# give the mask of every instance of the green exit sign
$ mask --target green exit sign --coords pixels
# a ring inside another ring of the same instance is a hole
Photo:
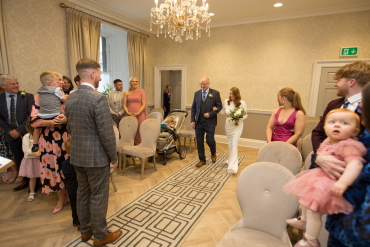
[[[348,47],[344,48],[341,48],[340,56],[357,56],[358,54],[358,47]]]

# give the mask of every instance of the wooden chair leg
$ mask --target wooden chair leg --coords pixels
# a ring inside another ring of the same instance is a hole
[[[113,179],[113,176],[111,172],[110,175],[110,176],[113,187],[115,192],[117,191],[115,183]]]
[[[194,136],[194,141],[196,149],[197,147],[196,136],[195,138]]]
[[[126,154],[123,154],[123,172],[124,174],[126,169],[127,159]]]
[[[141,158],[141,180],[143,180],[144,171],[145,163],[146,158]]]
[[[157,170],[156,164],[155,155],[151,158],[153,158],[153,162],[155,170],[156,172]]]
[[[190,139],[190,142],[189,153],[191,153],[191,149],[192,145],[191,147],[192,142],[192,138],[188,138]]]
[[[117,153],[118,157],[118,163],[119,171],[121,171],[122,167],[121,168],[122,163],[121,165],[122,161],[122,157],[120,152]]]

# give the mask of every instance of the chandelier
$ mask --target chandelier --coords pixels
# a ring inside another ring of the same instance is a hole
[[[211,18],[209,18],[215,14],[211,13],[208,13],[209,6],[206,0],[202,0],[203,4],[202,6],[196,6],[197,0],[166,0],[158,6],[158,0],[154,0],[156,6],[151,9],[151,14],[150,31],[152,31],[152,26],[153,24],[157,26],[157,37],[164,32],[165,38],[168,36],[178,42],[182,43],[184,35],[186,40],[193,40],[195,35],[196,40],[201,37],[201,30],[204,30],[210,37],[210,26]]]

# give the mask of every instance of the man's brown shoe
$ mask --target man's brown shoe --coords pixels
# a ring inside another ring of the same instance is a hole
[[[114,241],[119,238],[122,234],[123,233],[122,230],[118,230],[114,232],[108,232],[103,240],[94,240],[93,243],[94,247],[98,247],[103,246],[108,243],[110,243]]]
[[[207,163],[205,162],[198,162],[200,163],[196,164],[196,167],[199,167],[197,168],[201,167]]]
[[[83,242],[88,242],[86,241],[90,240],[91,236],[92,238],[93,233],[91,230],[88,234],[81,236],[82,243]]]
[[[217,158],[216,154],[213,154],[211,157],[212,163],[215,163],[216,162],[216,158]]]

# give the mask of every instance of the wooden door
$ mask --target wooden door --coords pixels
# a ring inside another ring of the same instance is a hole
[[[337,90],[335,86],[334,85],[336,81],[332,78],[336,72],[341,66],[339,67],[325,67],[321,69],[320,86],[319,88],[317,104],[316,113],[315,117],[319,118],[321,117],[329,102],[335,99],[339,98],[336,94]]]

